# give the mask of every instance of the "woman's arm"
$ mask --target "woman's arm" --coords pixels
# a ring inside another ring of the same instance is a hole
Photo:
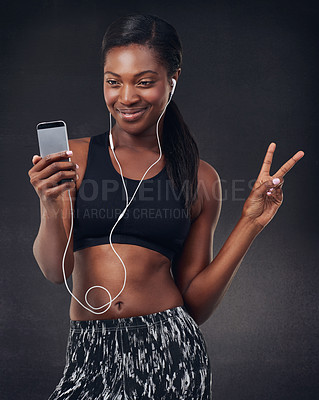
[[[192,225],[191,230],[184,247],[182,255],[177,264],[176,277],[177,285],[180,289],[189,312],[198,324],[204,323],[210,316],[228,289],[239,267],[244,256],[255,238],[274,216],[281,204],[283,197],[282,193],[283,177],[304,154],[300,152],[296,153],[291,159],[280,168],[274,176],[270,177],[269,172],[275,147],[273,142],[269,147],[260,172],[252,191],[245,203],[241,217],[220,251],[212,261],[211,255],[214,231],[218,219],[221,199],[220,180],[215,170],[205,162],[206,173],[201,173],[204,191],[201,189],[202,205],[201,213]],[[276,179],[273,183],[272,178]]]
[[[68,218],[70,221],[70,216],[66,217],[64,208],[61,201],[61,206],[46,209],[41,200],[40,201],[41,220],[39,230],[33,245],[33,254],[44,276],[50,281],[57,284],[63,283],[62,260],[66,246],[70,229],[66,230],[66,225],[69,225]],[[66,278],[70,276],[73,270],[74,259],[73,256],[73,235],[69,244],[65,258],[65,270]],[[69,207],[70,209],[70,201],[68,201]]]
[[[30,181],[38,195],[40,200],[40,212],[41,220],[39,230],[33,245],[33,254],[41,270],[46,278],[52,282],[58,284],[63,283],[62,261],[70,230],[71,219],[70,200],[68,194],[68,190],[70,190],[71,198],[74,205],[76,170],[75,162],[60,161],[70,156],[63,152],[42,158],[38,156],[34,156],[32,161],[34,165],[29,171]],[[65,258],[65,269],[66,277],[69,277],[73,270],[74,259],[73,256],[73,235],[72,235]],[[61,184],[57,186],[57,182],[71,177],[74,181]]]
[[[227,291],[247,251],[255,238],[262,229],[247,218],[241,217],[221,249],[213,261],[204,268],[191,282],[183,296],[186,306],[192,316],[199,325],[207,321],[220,302]]]

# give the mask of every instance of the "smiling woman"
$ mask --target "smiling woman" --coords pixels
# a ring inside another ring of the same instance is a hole
[[[36,155],[28,175],[40,199],[41,225],[34,246],[34,255],[45,276],[54,283],[62,283],[64,279],[61,267],[61,257],[66,248],[65,269],[67,278],[72,274],[73,288],[70,310],[70,330],[63,376],[49,400],[62,399],[122,400],[127,399],[184,399],[211,400],[213,377],[205,340],[198,326],[209,318],[227,290],[246,252],[257,235],[271,220],[281,205],[283,177],[304,154],[300,150],[271,177],[270,170],[275,144],[270,144],[255,185],[243,208],[242,216],[217,256],[212,258],[213,238],[221,207],[221,188],[219,176],[213,167],[199,158],[198,148],[172,97],[181,72],[182,56],[181,44],[175,29],[165,21],[151,15],[134,15],[120,18],[109,27],[103,39],[102,52],[105,104],[115,123],[109,131],[92,137],[70,140],[69,145],[73,153],[71,162],[62,161],[66,158],[65,151],[42,158]],[[59,180],[68,178],[75,180],[58,185]],[[69,200],[75,212],[71,214]]]

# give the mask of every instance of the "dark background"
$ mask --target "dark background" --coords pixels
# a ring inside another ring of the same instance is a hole
[[[46,400],[62,376],[69,322],[68,312],[70,297],[63,285],[54,285],[45,279],[33,258],[32,247],[39,225],[39,202],[28,176],[32,157],[38,150],[35,126],[38,122],[60,119],[67,121],[69,138],[97,135],[108,129],[108,119],[103,97],[100,64],[100,46],[103,34],[109,24],[119,16],[132,12],[151,13],[167,20],[177,29],[184,47],[184,66],[174,97],[199,146],[201,158],[215,167],[222,180],[224,201],[214,246],[216,255],[237,221],[252,180],[257,177],[268,143],[277,142],[272,174],[299,149],[305,151],[305,156],[285,178],[283,204],[274,219],[253,243],[224,299],[208,321],[201,326],[208,345],[214,376],[214,400],[315,399],[319,396],[318,379],[318,171],[318,66],[319,7],[315,1],[145,1],[83,1],[29,1],[1,1],[1,51],[0,78],[1,202],[0,347],[0,399]]]

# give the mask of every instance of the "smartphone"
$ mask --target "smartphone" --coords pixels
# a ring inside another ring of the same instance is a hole
[[[45,157],[46,155],[69,150],[67,131],[65,122],[61,120],[56,121],[38,123],[36,127],[38,138],[39,148],[41,157]],[[60,185],[65,182],[72,181],[72,179],[63,179],[57,183]],[[71,161],[70,157],[69,158],[61,159],[61,161]]]

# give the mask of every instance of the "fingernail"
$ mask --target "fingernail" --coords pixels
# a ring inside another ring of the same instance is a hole
[[[77,170],[79,167],[79,165],[77,164],[75,164]]]
[[[280,183],[280,179],[278,178],[274,178],[272,181],[274,185],[276,185]]]
[[[76,179],[78,180],[79,179],[79,175],[77,173],[76,175]]]
[[[269,190],[271,193],[274,189],[275,188],[270,188]]]
[[[70,150],[69,150],[67,151],[66,152],[67,155],[71,155],[74,153]]]
[[[267,193],[268,196],[272,194],[269,190]]]

